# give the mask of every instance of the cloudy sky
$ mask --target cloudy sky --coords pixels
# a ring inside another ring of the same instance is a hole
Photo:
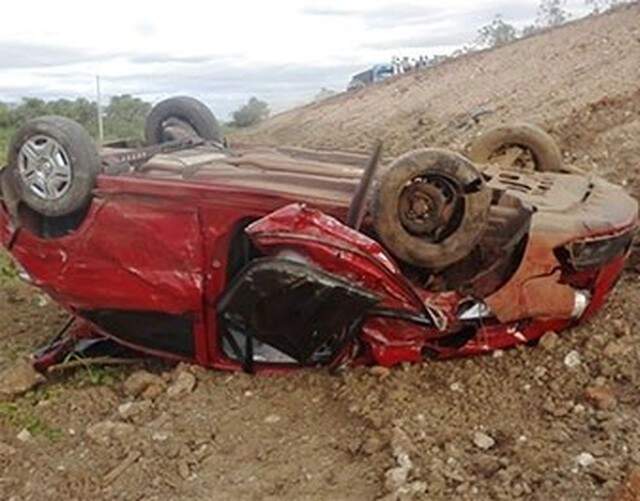
[[[183,0],[176,2],[121,0],[102,1],[98,9],[92,1],[50,0],[13,1],[3,5],[2,29],[0,33],[0,101],[14,102],[25,96],[48,98],[95,97],[95,75],[101,75],[103,92],[106,96],[128,92],[151,101],[177,94],[189,94],[205,100],[222,119],[253,95],[266,100],[277,110],[307,101],[323,87],[341,90],[347,85],[350,75],[375,63],[389,61],[392,56],[446,53],[474,40],[479,27],[489,22],[497,14],[502,14],[506,21],[518,26],[533,22],[539,0],[398,0],[257,0],[207,1]],[[584,13],[583,0],[568,0],[567,7],[576,17]]]

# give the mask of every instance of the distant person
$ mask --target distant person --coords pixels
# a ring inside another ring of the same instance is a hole
[[[400,58],[396,56],[393,56],[391,62],[393,70],[393,74],[396,75],[401,73],[401,71]]]

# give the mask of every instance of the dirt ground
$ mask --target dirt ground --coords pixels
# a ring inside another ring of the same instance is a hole
[[[83,368],[53,376],[39,388],[11,402],[0,403],[0,499],[86,499],[159,500],[172,499],[380,499],[530,499],[535,500],[640,499],[640,276],[630,270],[625,274],[604,311],[588,324],[560,334],[546,336],[542,346],[517,349],[484,357],[399,367],[390,371],[362,368],[333,375],[323,371],[304,371],[285,376],[255,377],[165,365],[158,362],[115,368]],[[534,120],[558,138],[568,160],[628,186],[636,195],[640,194],[640,6],[633,6],[491,51],[387,82],[380,86],[279,115],[237,141],[362,149],[376,136],[383,136],[390,156],[421,145],[442,145],[460,149],[485,127],[503,121]],[[0,369],[8,366],[53,335],[66,319],[43,295],[21,283],[0,254]],[[472,116],[481,109],[488,112],[475,121]]]

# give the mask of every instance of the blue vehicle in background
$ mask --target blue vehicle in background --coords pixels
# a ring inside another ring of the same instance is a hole
[[[348,91],[358,90],[367,86],[384,80],[394,75],[394,67],[390,64],[378,64],[365,71],[364,71],[353,76],[347,88]]]

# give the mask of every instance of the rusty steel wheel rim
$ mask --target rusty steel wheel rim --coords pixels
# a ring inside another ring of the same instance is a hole
[[[451,232],[451,226],[455,219],[455,214],[459,208],[461,201],[456,183],[442,176],[426,176],[413,179],[404,187],[400,194],[398,207],[400,220],[404,228],[411,234],[424,237],[431,241],[438,241],[443,238],[443,235]]]

